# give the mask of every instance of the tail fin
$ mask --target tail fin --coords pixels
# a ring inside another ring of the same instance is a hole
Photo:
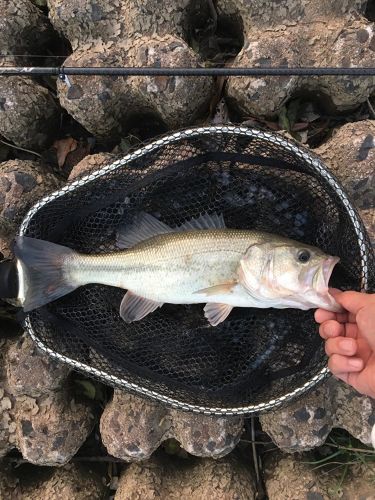
[[[42,240],[21,236],[16,238],[15,243],[14,252],[21,265],[23,276],[20,276],[20,283],[23,279],[24,295],[23,309],[27,312],[53,301],[67,294],[77,288],[81,284],[73,282],[67,269],[67,262],[79,254],[74,251],[66,247]]]

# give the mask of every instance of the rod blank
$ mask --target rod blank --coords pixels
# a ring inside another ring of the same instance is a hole
[[[54,75],[62,78],[66,75],[96,76],[100,75],[115,76],[240,76],[319,76],[375,76],[375,67],[349,67],[293,67],[295,68],[281,67],[227,68],[193,68],[189,67],[185,68],[159,67],[63,67],[20,67],[11,66],[7,67],[0,67],[0,76],[30,75],[49,76]]]

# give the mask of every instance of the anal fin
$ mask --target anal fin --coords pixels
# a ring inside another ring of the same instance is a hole
[[[143,319],[147,315],[163,305],[163,303],[153,301],[139,296],[128,291],[125,295],[121,303],[120,308],[120,315],[123,320],[127,323],[129,323]]]
[[[230,313],[233,308],[233,306],[225,304],[215,303],[207,303],[204,308],[205,316],[211,325],[212,326],[216,326],[225,320]]]

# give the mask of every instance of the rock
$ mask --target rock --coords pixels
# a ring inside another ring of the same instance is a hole
[[[65,464],[74,456],[93,428],[93,416],[87,403],[81,404],[76,402],[69,388],[65,387],[57,392],[47,394],[37,399],[21,396],[16,397],[17,407],[15,412],[17,441],[18,447],[25,459],[32,463],[40,465],[48,465]]]
[[[333,409],[330,403],[330,385],[324,384],[317,389],[309,393],[304,397],[293,402],[283,409],[278,410],[264,414],[260,418],[263,430],[268,433],[277,446],[284,450],[289,452],[306,450],[319,446],[324,442],[330,431],[333,424],[332,413]]]
[[[311,466],[304,464],[294,456],[288,456],[280,454],[276,454],[266,463],[265,470],[265,484],[269,500],[281,499],[286,500],[306,499],[313,500],[322,500],[327,498],[324,491],[319,483],[317,472],[313,471]]]
[[[42,470],[35,467],[21,468],[13,470],[9,467],[3,467],[0,471],[0,498],[27,500],[38,500],[43,499],[64,500],[68,499],[81,500],[85,500],[89,498],[93,500],[104,500],[107,496],[107,489],[102,481],[102,477],[95,469],[79,464],[69,464],[63,467],[52,469],[46,469]]]
[[[364,444],[371,445],[371,433],[372,427],[375,423],[375,400],[366,396],[361,395],[349,386],[341,382],[334,380],[332,383],[334,387],[333,395],[335,403],[334,407],[335,411],[333,418],[333,427],[337,427],[345,429],[352,435],[358,439]]]
[[[375,120],[366,120],[358,122],[349,123],[337,129],[331,138],[315,150],[326,163],[342,184],[356,205],[374,248],[375,248],[375,170],[374,166],[375,158]]]
[[[46,194],[51,192],[58,188],[60,183],[54,175],[35,161],[19,160],[11,160],[6,162],[0,163],[0,250],[6,258],[12,254],[9,246],[10,242],[18,230],[19,225],[29,209]]]
[[[160,115],[161,119],[170,128],[176,128],[191,124],[208,111],[209,102],[214,90],[213,82],[210,77],[193,77],[195,78],[158,76],[156,77],[129,77],[129,84],[133,90],[139,93],[140,99],[146,109],[150,105],[155,115]],[[196,53],[181,39],[173,35],[155,36],[146,36],[129,43],[129,59],[131,66],[194,67],[199,66],[200,60]]]
[[[70,370],[68,366],[58,362],[52,358],[48,357],[40,352],[32,340],[29,336],[21,336],[19,340],[11,344],[7,354],[6,363],[7,378],[9,388],[14,396],[25,394],[29,396],[37,398],[43,395],[46,391],[53,391],[60,388],[69,374]]]
[[[366,120],[358,122],[350,123],[344,125],[336,130],[331,138],[318,148],[315,151],[327,164],[331,170],[341,182],[360,210],[366,210],[375,209],[375,199],[374,195],[375,183],[375,171],[374,167],[375,157],[375,120]]]
[[[375,38],[373,24],[361,17],[366,8],[366,1],[360,0],[354,4],[348,1],[330,2],[325,0],[297,2],[290,0],[250,3],[246,0],[217,0],[218,13],[241,17],[244,28],[244,47],[233,62],[233,66],[259,67],[264,66],[330,66],[334,67],[367,66],[372,65]],[[352,109],[367,99],[375,90],[375,78],[346,76],[338,77],[286,77],[228,78],[227,95],[243,115],[267,116],[276,116],[285,102],[297,93],[312,92],[316,95],[323,94],[330,102],[332,109],[336,111]]]
[[[227,97],[243,116],[251,114],[259,116],[276,114],[284,102],[296,91],[298,84],[298,77],[293,76],[287,77],[229,78],[228,83]],[[252,33],[246,41],[244,47],[235,60],[232,66],[245,67],[259,66],[263,60],[263,65],[272,66],[289,66],[294,67],[302,65],[302,58],[295,42],[295,30],[287,31],[271,31],[260,36],[259,32]]]
[[[0,499],[6,499],[13,500],[13,498],[17,498],[16,494],[19,494],[19,488],[18,484],[19,482],[17,477],[14,473],[11,466],[6,466],[2,465],[0,468]]]
[[[318,388],[292,403],[285,408],[264,414],[260,419],[263,430],[268,433],[277,446],[286,451],[291,452],[308,450],[323,444],[332,428],[342,428],[367,445],[371,444],[371,430],[375,420],[375,401],[368,397],[359,394],[349,386],[332,377]]]
[[[68,180],[71,181],[81,177],[81,176],[89,174],[92,171],[97,170],[114,160],[115,156],[109,153],[100,153],[87,156],[73,167]]]
[[[52,39],[56,38],[48,19],[33,3],[28,0],[0,0],[0,11],[2,14],[0,20],[0,46],[1,54],[7,54],[11,55],[18,54],[35,54],[44,53],[45,47]],[[18,63],[27,65],[31,59],[20,57],[16,59]],[[8,79],[4,78],[5,82]]]
[[[119,137],[125,133],[128,128],[150,114],[165,127],[178,127],[190,123],[207,110],[210,97],[213,90],[212,79],[205,77],[190,79],[178,77],[130,77],[126,78],[102,76],[91,77],[89,86],[85,76],[69,77],[72,87],[68,88],[63,82],[58,83],[59,98],[62,105],[75,119],[94,135],[105,137]],[[99,43],[87,46],[81,46],[64,62],[68,66],[150,66],[154,65],[169,66],[195,66],[199,63],[197,56],[186,44],[183,40],[171,35],[131,39],[123,46],[110,46]],[[192,93],[196,98],[191,99]]]
[[[122,0],[114,0],[110,2],[106,0],[98,0],[94,3],[89,0],[48,0],[49,14],[52,23],[56,30],[63,34],[71,43],[73,50],[77,49],[79,45],[83,45],[93,40],[99,39],[105,43],[118,41],[120,34],[122,39],[126,34],[124,31],[124,24],[123,20],[126,15]]]
[[[101,417],[100,428],[103,443],[110,454],[127,461],[139,461],[149,458],[162,442],[170,438],[176,439],[186,451],[193,455],[205,457],[221,457],[229,453],[237,444],[243,429],[243,418],[223,418],[192,414],[169,409],[161,405],[115,389],[113,399],[106,407]]]
[[[186,10],[191,0],[165,0],[162,5],[156,0],[115,0],[111,2],[104,0],[97,0],[94,4],[88,0],[81,1],[75,0],[48,0],[50,19],[57,30],[65,35],[70,41],[74,50],[83,45],[90,43],[94,40],[110,45],[121,43],[128,38],[139,37],[143,35],[166,34],[175,34],[182,37],[187,37],[187,14]]]
[[[173,34],[187,40],[190,26],[188,24],[188,10],[191,4],[191,0],[165,0],[162,4],[157,0],[123,0],[124,8],[127,14],[125,18],[125,30],[129,37],[135,38],[144,35],[152,35],[156,34],[160,35]]]
[[[16,426],[14,421],[13,412],[11,411],[13,404],[14,406],[12,395],[7,387],[6,380],[6,373],[4,368],[6,359],[6,353],[8,345],[7,341],[4,339],[0,339],[0,459],[15,447],[16,435],[15,436]]]
[[[156,66],[196,67],[201,64],[200,58],[187,44],[189,29],[189,0],[167,1],[161,4],[155,0],[140,1],[128,0],[109,2],[101,0],[93,4],[87,1],[67,0],[49,0],[51,21],[57,29],[68,37],[74,50],[73,54],[63,63],[67,66]],[[213,79],[206,77],[191,78],[162,76],[150,77],[127,77],[95,76],[90,78],[90,84],[85,76],[71,76],[69,88],[62,82],[58,82],[58,93],[61,104],[75,119],[94,135],[106,138],[120,138],[131,127],[150,118],[157,121],[161,129],[180,127],[190,124],[207,112],[214,90]]]
[[[45,88],[28,78],[21,76],[0,77],[0,133],[8,140],[21,147],[39,151],[48,145],[57,129],[59,116],[58,107],[50,92]]]
[[[94,423],[91,402],[87,400],[78,400],[67,381],[69,370],[66,366],[59,364],[37,350],[28,337],[22,337],[18,340],[10,339],[1,343],[0,352],[2,357],[0,377],[0,456],[4,455],[13,448],[18,448],[25,459],[35,464],[51,465],[67,463],[80,447],[91,431]]]
[[[248,466],[242,463],[233,456],[218,460],[204,459],[192,462],[159,456],[143,464],[133,464],[126,468],[121,476],[114,500],[150,500],[156,498],[168,498],[168,500],[175,500],[189,498],[193,500],[209,499],[222,500],[249,500],[254,498],[255,492],[254,482]]]
[[[266,462],[265,473],[265,483],[269,500],[283,499],[288,500],[304,499],[309,500],[329,500],[335,498],[341,498],[345,500],[372,500],[374,491],[373,478],[375,466],[372,462],[359,463],[349,467],[345,475],[343,467],[337,468],[328,473],[322,474],[322,469],[314,469],[313,465],[308,464],[309,459],[307,456],[275,454]]]
[[[0,78],[0,134],[18,146],[39,150],[48,145],[57,126],[60,116],[58,107],[49,90],[33,80],[24,76],[10,76]],[[47,18],[30,0],[0,0],[0,10],[2,14],[0,20],[0,50],[2,55],[12,55],[12,57],[0,58],[0,66],[25,65],[31,66],[41,61],[27,55],[45,55],[47,46],[56,45],[57,36]]]

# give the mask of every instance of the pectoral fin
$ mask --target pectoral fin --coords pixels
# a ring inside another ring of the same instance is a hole
[[[230,313],[233,308],[232,306],[226,304],[214,303],[207,303],[204,308],[205,316],[209,322],[212,326],[216,326],[225,320]]]
[[[233,293],[234,286],[238,283],[236,281],[232,281],[230,282],[221,284],[206,288],[195,291],[194,294],[200,294],[208,296],[225,294],[229,294]]]
[[[136,295],[129,291],[125,295],[121,303],[120,308],[120,315],[123,320],[127,323],[140,320],[163,305],[163,303],[152,301]]]

